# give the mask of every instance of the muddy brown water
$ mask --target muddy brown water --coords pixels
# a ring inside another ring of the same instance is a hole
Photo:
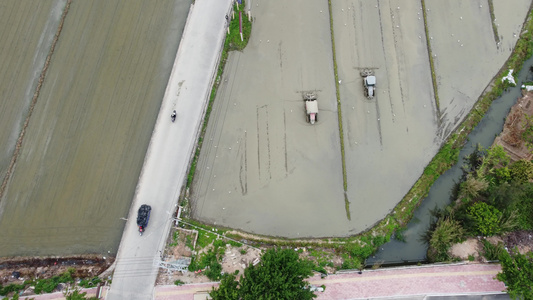
[[[88,253],[115,254],[126,221],[120,218],[127,216],[153,128],[165,90],[189,9],[192,0],[132,1],[111,0],[83,1],[73,0],[66,18],[63,29],[28,127],[17,163],[0,204],[0,256],[81,254]],[[1,45],[0,65],[4,71],[0,81],[2,116],[0,171],[4,175],[14,149],[14,143],[25,120],[36,83],[66,1],[28,1],[3,1],[0,35],[5,40],[12,41]]]

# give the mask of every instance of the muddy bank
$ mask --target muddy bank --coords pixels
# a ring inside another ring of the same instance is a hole
[[[3,286],[13,283],[20,284],[29,279],[38,279],[49,278],[66,272],[70,269],[75,270],[72,274],[72,278],[84,278],[97,276],[109,268],[114,263],[114,258],[95,255],[86,255],[82,256],[62,257],[18,257],[14,258],[8,257],[0,258],[0,279]]]
[[[493,145],[501,145],[510,156],[512,161],[515,161],[523,159],[530,161],[533,155],[522,136],[525,130],[523,125],[527,123],[527,117],[533,116],[533,92],[527,92],[524,88],[522,91],[523,97],[519,98],[516,104],[512,106],[511,110],[505,120],[503,131],[495,138]]]

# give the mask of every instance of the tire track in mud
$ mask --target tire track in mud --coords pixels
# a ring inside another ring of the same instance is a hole
[[[384,60],[385,62],[384,67],[386,71],[386,74],[389,74],[389,70],[388,68],[389,64],[387,60],[387,54],[386,56],[384,37],[383,24],[381,12],[381,5],[379,0],[377,4],[378,6],[378,12],[380,28],[381,36],[381,41],[382,49]],[[394,124],[395,120],[394,105],[391,99],[391,97],[387,97],[389,98],[390,109],[392,117],[392,121]],[[404,105],[404,109],[405,111],[405,107]],[[386,89],[389,90],[389,88]],[[377,93],[376,96],[377,98]]]
[[[240,178],[240,182],[242,195],[246,195],[247,193],[247,133],[245,130],[244,135],[244,141],[243,152],[241,155]]]
[[[423,16],[424,24],[424,30],[427,47],[431,71],[434,96],[436,110],[436,114],[438,126],[440,128],[442,124],[442,113],[440,107],[438,93],[438,89],[434,62],[431,47],[431,43],[429,37],[429,30],[427,22],[427,11],[425,3],[425,0],[421,0],[421,4]]]
[[[217,134],[217,130],[223,130],[230,99],[232,94],[233,87],[235,83],[234,81],[229,86],[227,83],[227,78],[236,71],[240,57],[235,60],[227,60],[227,63],[224,69],[229,70],[228,75],[221,75],[220,80],[226,79],[224,82],[219,85],[215,98],[223,101],[213,102],[211,113],[212,114],[207,121],[208,123],[208,128],[205,135],[204,140],[209,137],[207,143],[209,147],[202,147],[201,153],[198,160],[197,171],[200,178],[192,185],[200,187],[204,186],[204,182],[208,182],[205,185],[205,193],[204,197],[207,197],[208,190],[211,185],[212,178],[215,178],[216,174],[213,174],[214,170],[214,162],[218,157],[221,135],[222,134]],[[195,206],[194,213],[202,213],[205,203],[205,198],[204,199],[199,207],[196,206],[200,203],[194,203],[191,207]],[[211,167],[207,164],[212,164]]]
[[[21,151],[22,145],[26,131],[30,121],[30,119],[36,104],[49,67],[52,56],[54,52],[55,48],[63,28],[64,23],[70,7],[72,0],[67,0],[65,7],[61,16],[59,25],[55,34],[48,54],[44,63],[43,68],[39,77],[38,83],[31,101],[29,108],[28,113],[23,125],[19,136],[16,143],[15,150],[7,170],[0,189],[0,202],[1,202],[11,175],[14,171],[15,165],[18,157]]]
[[[284,155],[285,163],[284,161],[285,169],[285,175],[287,178],[288,174],[288,161],[287,156],[288,158],[287,149],[287,135],[286,116],[286,111],[284,111]]]
[[[394,25],[394,21],[392,23],[393,26],[392,31],[394,43],[394,50],[396,58],[397,66],[397,73],[399,79],[404,78],[401,73],[401,66],[406,64],[402,58],[402,52],[398,48],[398,40],[402,39],[401,34],[401,30],[396,30]],[[406,115],[404,90],[403,89],[402,80],[398,80],[398,83],[400,91],[400,97],[404,113]],[[391,20],[398,20],[398,27],[401,22],[399,19],[400,14],[396,15],[394,13],[392,7],[389,7],[391,18]],[[389,96],[389,101],[391,101],[391,107],[392,103]],[[398,38],[398,34],[400,37]]]
[[[258,160],[258,172],[260,181],[269,180],[272,178],[271,169],[271,154],[270,145],[269,126],[268,117],[269,119],[268,109],[268,105],[264,105],[256,108],[257,119],[256,122],[257,126]],[[264,123],[260,121],[264,119]]]

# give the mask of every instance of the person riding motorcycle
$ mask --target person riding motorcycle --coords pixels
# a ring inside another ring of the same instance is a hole
[[[174,122],[176,118],[177,114],[176,115],[176,110],[173,110],[172,115],[171,113],[171,118],[172,122]]]

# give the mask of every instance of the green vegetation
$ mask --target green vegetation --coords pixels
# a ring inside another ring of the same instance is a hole
[[[327,267],[331,267],[333,268],[334,266],[331,260],[332,260],[333,256],[331,253],[326,251],[320,250],[309,249],[309,256],[314,262],[315,260],[315,265],[312,270],[325,274],[329,273],[325,270],[326,265]]]
[[[96,300],[99,298],[95,297],[91,297],[87,298],[87,294],[86,292],[82,292],[78,289],[73,289],[75,290],[70,290],[64,293],[66,300]]]
[[[521,183],[523,183],[527,182],[533,178],[533,163],[530,161],[523,160],[519,160],[514,163],[509,167],[510,177],[515,180]]]
[[[467,209],[468,213],[468,217],[475,223],[476,232],[481,235],[486,236],[491,236],[497,234],[500,230],[499,225],[499,221],[502,217],[502,213],[494,207],[484,202],[479,202],[471,206]]]
[[[196,244],[196,249],[205,249],[206,251],[194,257],[188,267],[189,271],[202,272],[210,279],[214,281],[220,280],[221,277],[222,267],[220,263],[224,254],[226,245],[227,244],[238,247],[242,244],[231,240],[221,239],[222,235],[224,235],[225,231],[221,229],[211,228],[194,221],[187,221],[191,223],[187,226],[195,227],[198,231],[198,236]]]
[[[437,219],[437,222],[433,223],[423,239],[429,245],[428,250],[427,257],[430,262],[445,261],[451,260],[448,254],[448,251],[452,244],[463,241],[465,236],[465,232],[460,223],[450,215]]]
[[[90,288],[98,286],[99,283],[103,281],[98,277],[96,275],[95,277],[88,279],[82,279],[78,284],[78,286],[85,288]]]
[[[5,296],[12,292],[13,292],[16,294],[21,291],[25,289],[27,285],[26,283],[22,284],[10,284],[6,286],[2,286],[0,283],[0,296]]]
[[[74,281],[72,277],[73,269],[70,269],[70,270],[60,275],[55,276],[51,278],[45,279],[40,279],[36,281],[35,282],[35,290],[34,290],[36,294],[46,293],[50,293],[54,291],[60,283],[73,283]]]
[[[529,168],[530,162],[518,161],[509,165],[510,160],[501,146],[496,146],[486,150],[478,146],[474,152],[466,157],[461,182],[457,184],[458,189],[454,193],[456,200],[444,209],[435,211],[433,215],[437,218],[430,228],[423,239],[429,244],[428,257],[430,261],[449,261],[448,250],[453,243],[461,242],[466,236],[489,236],[505,233],[517,229],[533,229],[533,183],[526,180]],[[483,241],[485,257],[490,260],[498,259],[502,252],[502,246],[491,246],[487,241]],[[508,172],[498,170],[510,168]]]
[[[0,295],[4,296],[12,292],[18,293],[18,292],[23,290],[30,286],[34,286],[36,294],[46,293],[50,293],[54,291],[60,283],[73,283],[74,281],[72,277],[73,269],[68,269],[70,270],[60,275],[55,276],[51,278],[44,279],[28,280],[21,284],[11,284],[7,286],[0,288]]]
[[[303,280],[312,276],[312,265],[309,261],[301,260],[296,252],[290,249],[279,250],[276,248],[271,248],[263,255],[259,264],[255,266],[251,265],[244,270],[244,274],[238,281],[235,275],[231,274],[225,274],[218,288],[213,288],[210,295],[214,300],[223,299],[241,299],[245,300],[250,299],[312,299],[316,297],[308,288],[308,283]]]
[[[34,286],[34,290],[35,294],[50,293],[55,291],[60,284],[74,285],[74,279],[72,276],[76,270],[70,268],[68,271],[60,275],[54,276],[51,278],[35,279],[27,280],[22,284],[12,284],[5,286],[0,285],[0,296],[5,296],[11,293],[14,293],[12,299],[18,299],[18,293],[26,289],[31,286]],[[81,293],[77,287],[64,293],[67,300],[90,299],[97,299],[93,297],[87,298],[85,293]],[[84,288],[89,288],[97,286],[102,281],[97,277],[92,277],[94,278],[80,280],[78,286]]]
[[[177,246],[179,238],[179,231],[177,230],[172,233],[172,242],[168,245],[171,247]]]
[[[496,245],[491,244],[490,242],[484,239],[482,240],[483,246],[483,256],[489,261],[495,261],[500,259],[500,257],[505,251],[503,244],[503,243],[500,242]]]
[[[184,283],[184,282],[180,280],[176,280],[175,282],[174,280],[174,284],[177,286],[180,286],[186,283]]]
[[[193,258],[189,267],[188,266],[189,271],[197,271],[201,270],[210,280],[216,281],[221,278],[222,267],[219,261],[221,260],[221,255],[217,252],[218,248],[213,249],[209,249],[206,253]]]
[[[533,251],[525,255],[521,254],[515,249],[515,253],[511,255],[505,251],[504,251],[500,257],[500,261],[502,266],[502,272],[497,275],[497,280],[504,282],[507,288],[507,292],[512,299],[533,299],[533,289],[531,288],[533,285]]]
[[[235,5],[234,8],[236,18],[231,20],[229,25],[230,31],[226,36],[223,49],[221,54],[220,61],[217,71],[217,75],[211,91],[208,105],[194,156],[188,174],[186,187],[189,188],[192,183],[194,176],[198,159],[209,119],[209,118],[216,95],[227,59],[229,51],[242,51],[246,46],[250,37],[252,25],[248,19],[244,11],[245,1],[243,0],[241,5]],[[239,29],[239,20],[238,15],[239,11],[243,12],[242,24],[243,28],[243,42],[241,39]]]

